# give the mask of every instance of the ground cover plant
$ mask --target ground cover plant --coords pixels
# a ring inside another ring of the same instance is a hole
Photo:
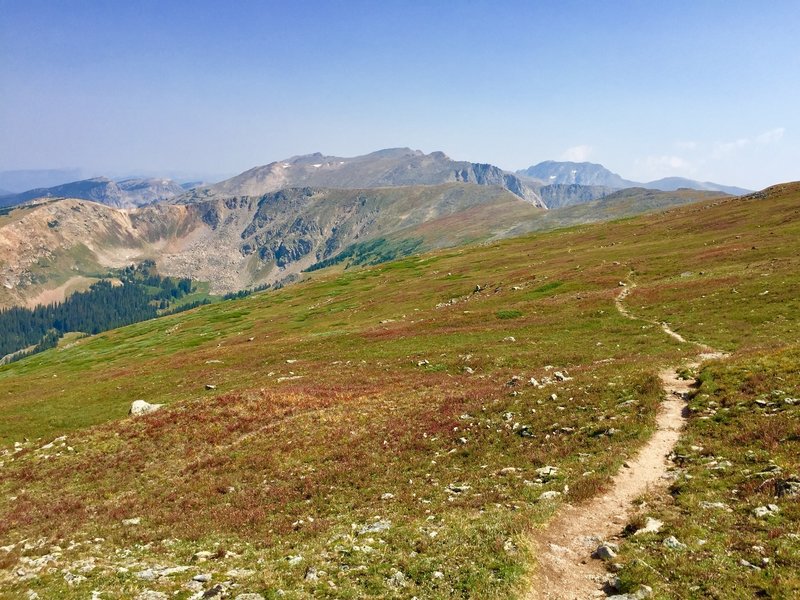
[[[643,509],[641,517],[657,518],[665,524],[661,532],[629,537],[621,558],[626,565],[620,574],[624,589],[634,589],[641,583],[652,585],[658,598],[792,598],[800,594],[800,401],[800,347],[796,346],[756,355],[747,352],[729,361],[709,364],[699,374],[700,383],[689,404],[690,416],[688,428],[676,450],[674,478],[669,497]],[[679,544],[666,548],[665,539],[675,538]]]
[[[184,599],[222,584],[229,593],[256,592],[271,597],[503,598],[517,596],[533,566],[524,538],[563,502],[589,501],[651,432],[661,392],[656,372],[696,354],[696,348],[665,335],[659,324],[666,319],[688,339],[713,342],[744,358],[797,342],[796,315],[783,301],[798,282],[799,188],[784,187],[758,198],[718,200],[609,224],[577,227],[474,247],[406,257],[390,263],[338,273],[316,271],[304,282],[77,340],[0,369],[0,439],[4,445],[0,489],[1,594],[16,598],[31,590],[45,597],[132,597],[149,590]],[[754,257],[743,246],[761,248],[770,267],[770,295],[751,283]],[[136,398],[168,405],[150,416],[126,418],[128,407]],[[621,289],[635,286],[624,302],[637,321],[619,314],[614,302]],[[765,309],[753,312],[738,303],[744,299]]]

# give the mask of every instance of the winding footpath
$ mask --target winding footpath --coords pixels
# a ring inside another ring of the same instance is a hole
[[[659,375],[666,395],[658,413],[655,432],[642,448],[636,458],[627,462],[612,480],[609,490],[586,505],[579,506],[565,505],[531,541],[538,564],[538,569],[532,587],[524,597],[528,600],[583,600],[607,596],[603,589],[609,577],[602,561],[591,558],[592,553],[603,541],[611,541],[619,537],[632,515],[632,502],[647,491],[653,491],[667,486],[668,456],[676,445],[684,425],[685,401],[694,382],[679,379],[675,368],[662,370]],[[670,336],[681,342],[695,344],[701,351],[696,361],[685,366],[695,368],[703,361],[725,356],[702,344],[688,341],[664,323],[656,323]],[[632,315],[622,303],[636,284],[630,282],[615,299],[615,307],[624,317],[635,320],[643,320]]]

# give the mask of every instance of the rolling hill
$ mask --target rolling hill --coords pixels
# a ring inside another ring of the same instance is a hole
[[[699,381],[687,408],[688,423],[669,471],[669,493],[649,495],[625,531],[641,530],[646,517],[660,518],[661,529],[620,538],[617,586],[629,593],[650,585],[655,597],[790,597],[800,592],[800,558],[795,539],[800,506],[790,492],[800,466],[797,391],[800,184],[785,184],[743,198],[719,197],[646,215],[422,254],[362,269],[315,271],[302,283],[103,333],[0,368],[0,441],[0,589],[10,597],[85,598],[96,593],[144,598],[259,594],[263,597],[511,598],[535,596],[536,554],[528,550],[542,525],[571,503],[587,512],[654,430],[662,392],[658,371],[681,367],[709,345],[732,354],[680,372]],[[125,416],[137,398],[166,406],[144,417]]]

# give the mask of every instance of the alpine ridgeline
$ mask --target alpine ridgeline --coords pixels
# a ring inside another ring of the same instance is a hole
[[[0,206],[13,206],[32,200],[42,198],[74,198],[93,201],[117,208],[131,208],[171,199],[185,193],[185,189],[173,180],[153,178],[148,179],[136,178],[114,181],[104,177],[97,177],[63,184],[48,188],[36,188],[17,194],[12,194],[0,197]]]
[[[599,164],[587,162],[571,162],[545,161],[538,164],[516,172],[517,175],[532,185],[539,184],[543,186],[556,185],[575,185],[608,188],[615,190],[627,188],[638,187],[663,191],[673,191],[683,188],[704,191],[717,191],[732,195],[742,195],[751,193],[751,190],[709,182],[704,182],[678,177],[670,177],[643,183],[627,180]],[[542,193],[540,189],[543,198],[547,198],[547,192]],[[585,197],[588,192],[583,192]],[[547,206],[553,208],[551,204]]]
[[[489,164],[454,161],[441,152],[433,152],[429,154],[407,148],[384,149],[366,155],[349,158],[326,156],[319,153],[294,157],[253,168],[232,178],[208,187],[193,190],[179,201],[194,201],[211,197],[258,196],[284,188],[307,187],[342,189],[358,189],[462,183],[501,187],[536,206],[545,207],[534,186],[529,185],[513,174]]]

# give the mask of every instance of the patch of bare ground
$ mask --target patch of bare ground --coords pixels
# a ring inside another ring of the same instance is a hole
[[[612,480],[609,491],[581,505],[566,505],[531,539],[531,549],[537,563],[537,569],[532,587],[524,597],[528,600],[582,600],[595,597],[604,597],[608,576],[603,561],[591,557],[600,544],[620,538],[626,525],[633,516],[635,499],[647,493],[662,491],[667,486],[666,474],[669,466],[668,457],[677,443],[684,425],[685,400],[695,381],[680,378],[675,368],[667,368],[658,373],[666,396],[658,412],[655,432],[642,448],[635,459],[625,462],[623,467]],[[692,369],[698,367],[700,361],[725,357],[702,344],[687,341],[664,323],[659,323],[665,333],[682,343],[693,343],[703,351],[695,361],[685,366]],[[615,301],[616,309],[628,319],[638,319],[622,304],[636,284],[629,282],[621,291]]]

